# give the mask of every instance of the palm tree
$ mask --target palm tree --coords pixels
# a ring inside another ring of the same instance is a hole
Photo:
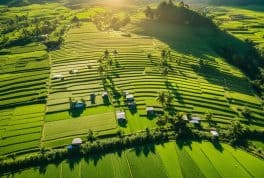
[[[169,71],[168,67],[163,67],[161,70],[163,76],[167,76],[169,72]]]
[[[103,66],[104,65],[99,65],[97,70],[101,77],[102,77],[105,70]]]
[[[209,124],[212,122],[212,117],[213,117],[212,113],[208,111],[205,115],[205,119],[207,120]]]
[[[163,49],[161,52],[161,55],[162,59],[166,58],[166,50]]]
[[[174,97],[170,91],[166,97],[166,103],[165,103],[167,107],[171,105],[174,99]]]
[[[103,57],[104,59],[108,59],[110,54],[108,50],[106,49],[104,52],[104,56]]]
[[[102,64],[103,60],[104,59],[100,57],[97,61],[98,61],[98,63]]]
[[[158,97],[156,99],[162,106],[164,108],[166,101],[166,95],[164,91],[160,91],[162,92],[159,92]]]

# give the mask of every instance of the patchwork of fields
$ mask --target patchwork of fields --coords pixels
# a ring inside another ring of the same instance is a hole
[[[39,150],[40,144],[41,144],[42,128],[44,123],[44,119],[45,105],[40,104],[38,105],[33,105],[18,107],[14,109],[7,110],[1,111],[0,116],[0,128],[1,126],[0,135],[0,155],[3,155],[9,153],[15,152]]]
[[[253,177],[260,178],[262,177],[264,162],[241,150],[236,150],[228,145],[224,145],[218,150],[210,143],[207,142],[199,143],[194,142],[188,146],[180,146],[172,142],[162,145],[155,146],[151,145],[134,149],[126,150],[122,152],[114,153],[103,155],[95,155],[92,157],[80,159],[76,159],[65,161],[56,165],[51,164],[44,168],[33,168],[12,174],[12,177],[18,178],[23,177],[66,177],[79,178],[83,177],[110,178],[134,178],[146,177],[153,178],[164,178],[199,177],[203,178],[232,177],[242,177],[240,178]],[[2,177],[9,177],[7,174]]]
[[[44,45],[36,43],[37,44],[31,44],[24,46],[13,47],[8,49],[5,49],[0,51],[3,55],[0,55],[0,107],[4,107],[11,106],[19,104],[24,103],[34,102],[44,100],[47,95],[49,72],[50,67],[46,48]]]
[[[172,92],[174,99],[172,105],[177,112],[192,113],[201,117],[202,127],[208,130],[211,126],[204,118],[205,112],[211,112],[218,129],[226,129],[234,119],[246,124],[250,123],[247,119],[237,113],[245,107],[251,112],[250,128],[263,129],[264,124],[263,111],[263,106],[260,99],[256,96],[244,74],[236,68],[231,66],[218,56],[212,53],[210,48],[189,28],[185,26],[157,26],[146,23],[147,28],[138,25],[144,16],[142,12],[131,17],[133,22],[120,31],[99,31],[92,22],[82,22],[80,27],[75,27],[65,34],[65,40],[60,49],[48,52],[44,45],[36,42],[25,45],[8,48],[0,50],[0,155],[30,151],[39,151],[39,147],[56,147],[70,144],[73,138],[78,137],[85,139],[89,129],[93,130],[96,136],[103,136],[116,134],[120,130],[126,134],[157,127],[157,118],[148,118],[146,114],[146,107],[153,107],[157,110],[162,110],[161,106],[156,100],[159,91]],[[197,174],[191,175],[180,162],[178,166],[181,171],[173,172],[174,168],[163,154],[168,154],[162,147],[156,147],[160,152],[159,156],[149,152],[150,160],[143,157],[134,160],[134,151],[126,151],[122,157],[106,156],[108,160],[98,167],[85,163],[80,163],[76,176],[81,177],[86,170],[82,168],[82,164],[99,176],[103,176],[104,172],[98,172],[100,166],[107,167],[113,176],[122,177],[123,175],[134,177],[145,175],[146,170],[141,170],[140,164],[150,164],[149,170],[154,166],[160,173],[153,173],[152,177],[205,177],[226,177],[224,171],[216,165],[207,165],[207,159],[214,159],[207,155],[202,158],[198,158],[186,149],[175,151],[174,146],[167,146],[166,150],[173,149],[176,158],[179,153],[179,160],[191,165]],[[237,13],[247,13],[246,17],[237,16],[235,10],[227,7],[227,11],[218,10],[216,21],[228,18],[220,27],[230,31],[241,39],[249,38],[256,42],[259,48],[263,47],[263,34],[261,18],[263,14],[242,10]],[[44,14],[44,20],[56,19],[60,22],[58,30],[69,21],[68,17],[73,17],[68,9],[57,4],[27,6],[22,10],[15,7],[11,9],[9,13],[1,13],[0,22],[14,17],[19,10],[28,15],[29,21]],[[104,84],[98,71],[99,61],[104,54],[105,50],[109,51],[113,64]],[[159,68],[162,49],[171,50],[171,58],[168,62],[170,70],[167,76],[162,75]],[[127,92],[134,95],[137,107],[135,111],[129,110],[123,98],[113,96]],[[93,11],[85,10],[80,13],[76,13],[81,20],[86,20],[98,12],[106,12],[102,9],[96,7]],[[115,118],[116,110],[124,110],[127,118],[127,123],[123,125],[118,125]],[[70,110],[70,99],[85,101],[86,105],[84,109]],[[14,40],[19,35],[20,30],[6,33],[7,37]],[[110,103],[104,103],[102,96],[103,91],[107,91],[110,97]],[[201,70],[200,63],[202,57],[208,68]],[[243,166],[239,170],[249,176],[254,173],[244,170]],[[66,175],[71,173],[63,163],[60,170],[65,169]],[[193,149],[199,156],[204,152],[197,145],[198,150]],[[109,167],[109,160],[120,167]],[[91,100],[91,93],[96,95],[95,104]],[[36,174],[35,170],[30,170],[24,174]],[[156,33],[171,34],[164,38]],[[47,171],[58,171],[52,165]],[[64,171],[55,173],[63,177]],[[195,52],[203,53],[200,59]],[[64,80],[56,79],[56,76],[62,76]],[[203,164],[197,167],[196,163],[201,161]],[[147,57],[151,53],[151,60]],[[161,169],[163,164],[167,168]],[[254,26],[255,21],[260,23]],[[78,71],[72,74],[73,69]],[[235,156],[233,163],[237,161]],[[114,54],[115,49],[118,54]],[[121,168],[124,164],[126,168]],[[157,165],[152,164],[156,161]],[[239,173],[234,172],[235,176]]]
[[[237,69],[231,66],[222,59],[207,55],[206,59],[210,68],[203,70],[199,69],[199,59],[193,56],[184,54],[172,49],[172,60],[169,62],[171,70],[166,78],[160,74],[158,65],[160,58],[160,53],[162,49],[169,49],[169,46],[157,39],[146,36],[133,34],[129,37],[123,32],[113,32],[115,31],[102,32],[98,31],[92,23],[85,23],[79,28],[74,28],[67,34],[64,46],[60,49],[51,53],[52,66],[51,70],[52,72],[51,76],[63,75],[65,80],[52,79],[47,106],[47,121],[53,121],[49,118],[58,118],[54,120],[73,118],[66,113],[70,109],[69,100],[70,97],[78,100],[85,99],[87,106],[86,110],[82,111],[77,117],[85,117],[90,110],[104,112],[100,108],[105,107],[101,95],[105,89],[110,93],[116,92],[121,93],[125,91],[134,95],[137,104],[137,108],[136,112],[131,112],[127,107],[121,98],[116,99],[111,97],[111,102],[116,110],[122,109],[125,110],[128,121],[127,125],[121,126],[122,130],[127,133],[143,130],[147,127],[151,128],[156,127],[156,119],[151,119],[147,118],[145,110],[147,106],[151,106],[157,109],[161,109],[160,104],[155,100],[159,91],[170,91],[174,94],[175,98],[173,105],[177,111],[186,112],[190,112],[203,115],[206,112],[212,112],[219,127],[224,129],[233,120],[238,120],[247,123],[246,119],[238,115],[237,111],[245,106],[249,108],[253,116],[252,127],[258,128],[264,124],[263,116],[263,111],[260,100],[253,92],[246,77]],[[118,55],[110,55],[113,59],[114,63],[111,70],[110,77],[104,86],[97,70],[99,65],[98,60],[103,54],[106,49],[111,52],[117,49]],[[91,103],[90,96],[91,92],[96,94],[96,103]],[[77,74],[69,74],[72,69],[78,70]],[[202,124],[205,127],[210,127],[205,120]],[[146,57],[149,54],[153,55],[151,60]],[[176,40],[175,45],[181,42]],[[179,32],[184,29],[179,28]]]
[[[253,41],[256,45],[256,46],[262,50],[264,49],[264,16],[263,12],[264,10],[263,6],[246,6],[241,8],[239,7],[213,7],[209,9],[209,13],[213,18],[220,26],[220,28],[225,29],[236,37],[243,40],[249,39]]]

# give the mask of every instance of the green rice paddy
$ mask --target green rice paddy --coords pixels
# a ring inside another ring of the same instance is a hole
[[[61,162],[55,165],[51,164],[43,167],[37,167],[20,171],[12,174],[12,177],[18,178],[27,177],[72,177],[76,178],[89,177],[103,178],[107,177],[120,178],[126,177],[131,178],[133,177],[138,178],[142,177],[157,178],[196,177],[225,177],[227,178],[231,176],[235,178],[240,177],[253,177],[260,178],[264,175],[262,169],[264,165],[263,161],[239,149],[235,149],[224,143],[221,148],[217,149],[210,142],[201,142],[203,143],[193,142],[188,145],[177,144],[174,142],[170,142],[163,145],[148,145],[144,147],[140,147],[119,152],[102,155],[95,155],[90,157],[79,159],[77,158]],[[9,177],[9,175],[5,175],[4,177]]]

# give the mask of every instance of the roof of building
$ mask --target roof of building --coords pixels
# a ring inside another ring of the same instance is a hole
[[[72,145],[77,145],[82,144],[82,139],[80,138],[74,138],[72,141]]]
[[[78,108],[83,107],[84,107],[85,104],[81,101],[76,101],[78,102],[75,102],[74,106]]]
[[[198,120],[199,122],[200,118],[201,117],[196,116],[192,116],[192,120]]]
[[[125,112],[117,111],[116,114],[117,119],[126,119]]]
[[[219,135],[219,133],[217,131],[213,130],[211,130],[210,133],[214,136],[218,137]]]
[[[105,90],[102,94],[103,98],[105,96],[108,96],[108,92],[106,91]]]
[[[200,123],[199,120],[191,120],[188,122],[195,124],[199,124]]]
[[[146,111],[154,111],[154,108],[152,107],[146,107]]]
[[[131,94],[127,94],[129,95],[126,95],[126,99],[133,99],[135,97]]]
[[[54,75],[53,78],[62,78],[64,76],[60,74],[56,74],[58,75]]]

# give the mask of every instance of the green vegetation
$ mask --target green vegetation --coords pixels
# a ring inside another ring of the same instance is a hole
[[[263,161],[260,160],[240,150],[236,150],[228,145],[222,145],[222,150],[216,150],[211,143],[205,142],[201,143],[193,142],[189,145],[183,146],[170,142],[163,145],[148,145],[143,147],[139,147],[115,153],[111,153],[104,155],[95,155],[91,157],[82,158],[72,158],[66,161],[61,162],[55,165],[51,164],[47,166],[38,168],[27,169],[13,174],[14,177],[26,177],[29,175],[35,177],[53,177],[57,174],[57,177],[99,177],[139,177],[146,176],[147,171],[147,177],[167,177],[171,178],[178,177],[188,177],[192,176],[199,177],[228,177],[231,175],[234,177],[255,177],[257,178],[262,176]],[[7,175],[2,177],[9,177]]]
[[[5,176],[12,172],[14,177],[85,177],[178,177],[262,177],[263,160],[255,157],[263,158],[264,115],[262,94],[263,84],[263,8],[255,6],[231,7],[221,6],[212,6],[200,9],[181,1],[176,4],[172,1],[151,4],[147,1],[125,0],[121,2],[108,0],[85,1],[81,0],[71,1],[36,1],[34,5],[30,0],[1,1],[0,12],[0,171]],[[82,138],[81,146],[71,145],[74,138]],[[239,149],[244,149],[255,156],[248,154]],[[201,141],[191,143],[191,140]],[[238,148],[230,147],[227,143]]]

